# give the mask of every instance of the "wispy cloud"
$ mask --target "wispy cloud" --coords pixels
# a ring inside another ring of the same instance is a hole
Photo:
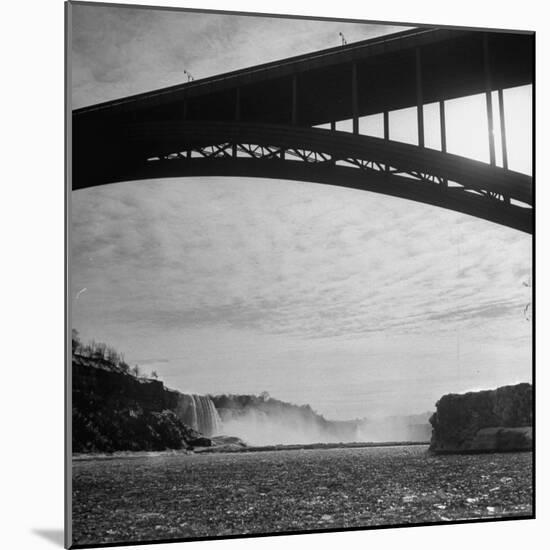
[[[208,325],[254,328],[265,332],[301,334],[305,337],[348,335],[388,330],[444,332],[497,317],[520,317],[530,291],[521,283],[529,273],[530,243],[529,237],[489,223],[428,206],[315,184],[267,183],[251,180],[203,180],[198,181],[144,182],[80,191],[74,195],[74,284],[80,289],[86,287],[90,298],[105,316],[107,304],[111,319],[131,325],[156,325],[161,329]]]
[[[72,62],[73,72],[73,105],[77,107],[169,85],[180,84],[186,80],[184,69],[190,71],[197,79],[269,61],[339,45],[340,39],[338,32],[343,31],[349,42],[398,31],[403,28],[394,26],[353,23],[340,23],[336,25],[330,22],[273,18],[174,12],[98,6],[74,5],[73,9],[74,21]]]

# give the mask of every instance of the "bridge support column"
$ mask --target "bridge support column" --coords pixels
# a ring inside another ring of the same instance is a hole
[[[486,102],[488,126],[489,148],[489,152],[490,164],[494,166],[496,162],[494,134],[493,111],[492,102],[491,77],[489,53],[488,38],[488,34],[484,32],[483,41],[483,54],[485,78],[486,98]]]
[[[385,140],[389,140],[389,113],[388,111],[384,111],[383,116],[383,132],[384,138]],[[389,166],[386,162],[385,167],[386,172],[389,172]]]
[[[297,76],[293,74],[292,79],[292,96],[291,119],[291,124],[296,126],[297,120]]]
[[[421,54],[421,50],[417,47],[415,50],[416,72],[416,85],[417,107],[418,140],[419,147],[424,147],[424,128],[423,105],[423,96],[422,75]]]
[[[235,93],[235,120],[236,122],[240,122],[241,116],[241,112],[240,114],[241,109],[240,92],[240,88],[236,88]]]
[[[240,112],[240,89],[238,86],[235,91],[235,120],[236,122],[240,122],[241,115]],[[233,158],[237,158],[237,145],[233,143],[232,148],[232,154]]]
[[[358,135],[359,131],[358,110],[358,95],[357,72],[357,64],[353,62],[352,67],[352,115],[353,133]]]
[[[439,101],[440,128],[441,148],[442,153],[447,153],[446,134],[446,128],[445,107],[444,100]]]
[[[445,104],[444,100],[440,100],[439,105],[440,129],[441,149],[442,153],[447,153],[446,132]],[[442,187],[446,189],[448,186],[447,180],[443,178],[441,181]]]
[[[507,145],[506,133],[505,120],[505,115],[503,94],[503,90],[499,88],[498,92],[499,104],[500,127],[501,133],[501,144],[502,150],[503,168],[508,170]]]

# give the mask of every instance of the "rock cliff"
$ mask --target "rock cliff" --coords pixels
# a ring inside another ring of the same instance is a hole
[[[494,390],[445,395],[436,403],[436,411],[429,420],[433,429],[430,450],[437,453],[478,452],[530,450],[532,446],[532,385],[525,383],[500,387]]]
[[[207,397],[188,395],[167,388],[158,380],[137,378],[107,360],[80,356],[75,353],[72,364],[73,369],[72,416],[73,452],[154,451],[169,449],[181,449],[211,445],[211,440],[203,434],[215,425],[208,412]],[[196,428],[204,428],[202,433]]]

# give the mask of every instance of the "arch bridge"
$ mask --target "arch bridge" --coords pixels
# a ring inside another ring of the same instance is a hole
[[[461,212],[531,233],[533,228],[533,178],[508,169],[503,89],[533,83],[533,34],[523,33],[464,31],[442,29],[416,29],[270,63],[75,110],[72,119],[72,190],[122,181],[185,176],[229,176],[274,178],[316,182],[355,188],[409,199]],[[489,164],[447,153],[446,141],[445,101],[479,93],[486,96],[489,155]],[[390,140],[389,111],[415,106],[417,115],[418,146]],[[424,105],[435,102],[439,103],[441,151],[425,147]],[[384,138],[377,138],[359,134],[359,118],[374,114],[383,114]],[[493,113],[493,91],[497,91],[502,144],[502,167],[497,166]],[[336,121],[351,120],[351,132],[336,131]]]

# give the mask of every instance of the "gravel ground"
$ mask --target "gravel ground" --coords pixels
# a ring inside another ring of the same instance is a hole
[[[300,530],[312,530],[532,515],[532,453],[430,456],[424,446],[273,451],[254,453],[176,455],[73,461],[73,542],[80,544],[201,537]]]

